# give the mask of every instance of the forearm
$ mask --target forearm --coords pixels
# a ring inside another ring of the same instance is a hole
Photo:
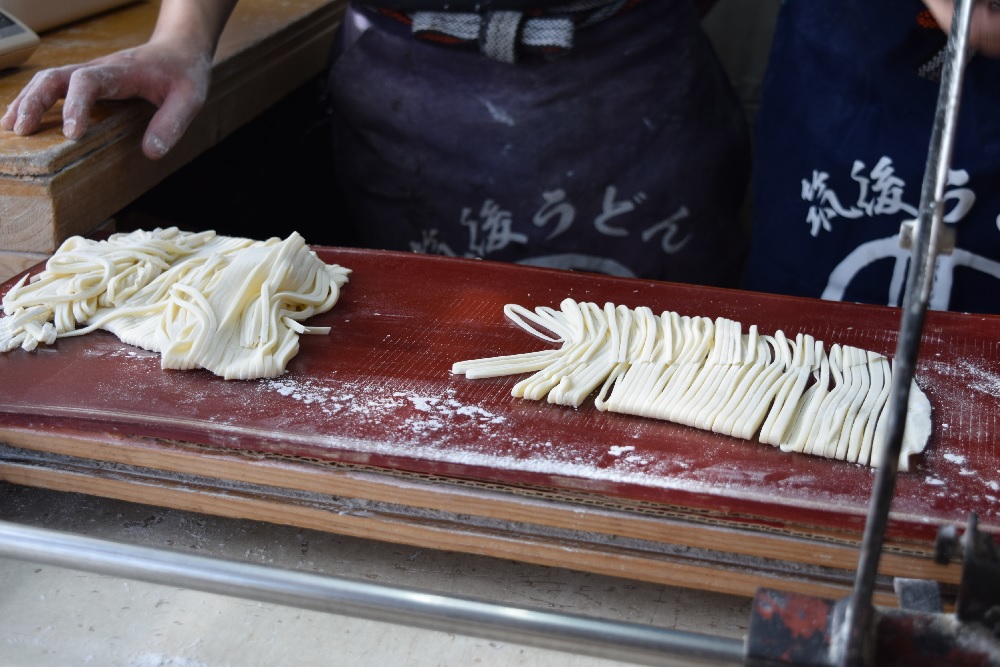
[[[209,56],[213,55],[222,32],[238,0],[163,0],[155,27],[149,43],[160,43],[164,42],[183,43],[188,48]]]

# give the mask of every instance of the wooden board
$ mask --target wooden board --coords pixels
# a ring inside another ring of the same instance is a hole
[[[0,251],[51,253],[68,235],[88,233],[150,188],[321,71],[327,63],[333,35],[347,2],[343,0],[288,0],[279,4],[262,0],[241,0],[221,38],[213,68],[212,89],[202,110],[176,148],[162,160],[150,161],[141,154],[141,139],[154,109],[143,101],[102,103],[96,108],[88,135],[77,141],[66,140],[61,131],[61,105],[57,105],[44,119],[42,130],[27,138],[8,132],[0,132]],[[142,2],[44,34],[43,43],[22,69],[0,74],[0,108],[5,109],[32,76],[41,69],[82,62],[143,43],[152,31],[160,2]]]
[[[513,379],[467,380],[448,371],[456,360],[539,349],[545,346],[503,318],[505,303],[556,306],[565,297],[713,317],[722,316],[759,325],[763,332],[810,333],[827,342],[851,344],[892,356],[899,316],[898,310],[561,272],[502,264],[385,252],[319,249],[320,257],[354,270],[337,307],[314,322],[332,327],[331,335],[305,337],[285,376],[270,380],[228,383],[205,372],[160,371],[156,354],[130,348],[104,332],[66,340],[32,353],[16,351],[0,357],[0,439],[29,449],[248,483],[278,486],[389,502],[402,486],[390,481],[379,487],[339,487],[330,465],[430,479],[420,500],[404,495],[402,504],[514,522],[522,511],[531,523],[616,535],[781,560],[852,569],[874,475],[870,468],[802,455],[665,422],[598,412],[589,400],[579,410],[511,398]],[[934,408],[934,431],[927,453],[899,480],[889,534],[889,573],[921,572],[940,581],[956,582],[956,568],[930,565],[931,540],[938,524],[963,525],[968,511],[977,510],[984,530],[995,531],[999,521],[998,462],[991,436],[997,421],[1000,352],[991,336],[1000,320],[994,317],[931,313],[917,375]],[[487,494],[479,504],[454,494],[455,483],[475,492]],[[545,502],[551,513],[520,502],[527,490]],[[587,570],[587,552],[572,565]],[[622,515],[598,520],[602,510]],[[510,502],[494,502],[498,492]]]
[[[48,255],[40,253],[26,253],[18,252],[0,251],[0,281],[5,281],[28,270],[33,266],[47,259]]]

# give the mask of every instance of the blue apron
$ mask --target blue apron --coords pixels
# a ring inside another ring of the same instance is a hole
[[[781,8],[757,125],[753,181],[754,215],[752,247],[743,286],[753,290],[890,305],[901,304],[909,255],[898,246],[900,223],[916,218],[939,87],[938,76],[946,38],[919,0],[841,0],[835,1],[787,0]],[[946,190],[945,219],[956,228],[957,251],[939,259],[931,308],[1000,313],[1000,62],[978,55],[969,64],[961,107],[956,148]]]
[[[514,64],[492,61],[473,48],[443,46],[414,38],[407,28],[373,11],[356,7],[345,22],[349,33],[331,69],[330,88],[336,108],[335,147],[339,181],[362,246],[501,260],[626,276],[725,285],[737,285],[748,242],[739,231],[738,216],[749,176],[749,139],[743,114],[701,30],[692,3],[651,0],[576,33],[571,50],[563,56],[527,55]],[[372,26],[358,32],[358,17]]]

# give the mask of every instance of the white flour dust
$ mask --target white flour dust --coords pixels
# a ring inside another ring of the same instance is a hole
[[[965,464],[966,460],[966,456],[963,455],[946,452],[943,456],[946,460],[957,465]]]
[[[146,350],[142,348],[122,343],[121,346],[109,351],[99,348],[85,348],[82,354],[86,357],[136,358],[137,359],[159,359],[159,353]]]
[[[624,457],[624,461],[628,463],[633,464],[640,466],[648,465],[652,462],[651,460],[641,456],[635,455],[631,455]]]
[[[262,381],[259,386],[263,390],[296,400],[325,416],[350,415],[355,418],[374,423],[402,421],[402,425],[413,434],[424,435],[447,430],[460,423],[464,428],[473,425],[488,434],[496,426],[504,423],[506,419],[477,405],[467,404],[457,400],[455,389],[448,389],[440,396],[427,395],[413,391],[400,391],[386,392],[383,387],[367,383],[338,383],[332,386],[316,380],[299,380],[291,378],[277,378]]]
[[[504,417],[496,415],[478,406],[464,404],[454,398],[455,390],[449,389],[444,397],[428,396],[419,395],[413,392],[393,392],[393,398],[408,402],[422,415],[408,418],[404,422],[413,432],[418,433],[438,431],[449,426],[458,416],[470,419],[475,423],[484,427],[501,424],[506,421]]]
[[[315,380],[300,380],[292,378],[275,378],[261,381],[259,386],[261,390],[275,393],[281,396],[290,398],[314,409],[327,416],[337,415],[343,413],[357,413],[368,414],[387,413],[402,406],[402,401],[354,385],[342,384],[331,386]]]
[[[986,394],[992,397],[996,397],[1000,396],[1000,375],[981,365],[967,359],[964,359],[959,362],[961,374],[970,389]]]

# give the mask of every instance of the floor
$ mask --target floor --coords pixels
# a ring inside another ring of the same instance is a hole
[[[239,667],[259,665],[402,665],[425,667],[449,665],[567,667],[610,667],[622,663],[500,642],[302,610],[0,558],[0,665],[42,667],[89,665],[133,667]],[[421,549],[251,521],[231,520],[155,507],[0,483],[0,520],[124,542],[247,561],[253,563],[401,585],[543,609],[608,618],[739,639],[745,633],[750,610],[748,599],[489,558]]]

